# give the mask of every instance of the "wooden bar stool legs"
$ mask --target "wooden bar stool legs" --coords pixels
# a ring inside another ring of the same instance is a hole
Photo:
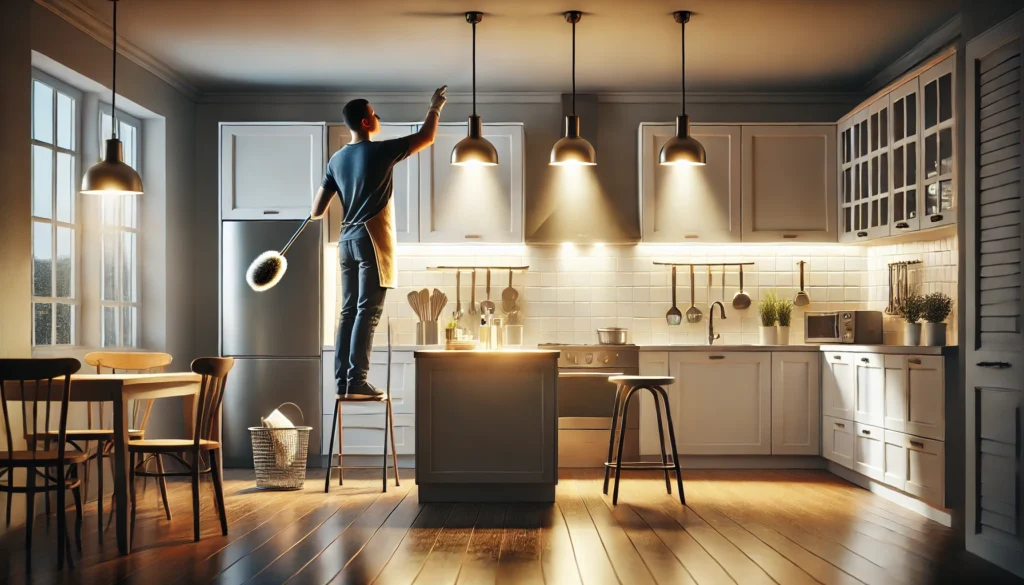
[[[615,401],[609,438],[608,457],[605,466],[603,493],[607,495],[610,480],[611,470],[615,468],[615,478],[612,497],[613,505],[617,504],[621,470],[663,470],[667,493],[672,494],[670,471],[675,471],[680,502],[685,505],[685,498],[677,452],[674,427],[667,393],[663,386],[673,382],[673,378],[660,378],[636,376],[616,376],[609,380],[618,384]],[[641,462],[626,462],[622,461],[626,427],[625,423],[632,399],[641,389],[650,392],[654,401],[657,420],[661,453],[661,464]],[[662,420],[662,405],[664,406],[665,418],[668,428],[668,437],[671,448],[671,461],[666,447],[665,426]]]

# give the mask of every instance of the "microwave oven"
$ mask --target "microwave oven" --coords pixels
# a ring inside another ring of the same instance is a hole
[[[804,315],[804,343],[826,343],[847,344],[878,345],[883,343],[883,314],[879,311],[831,311],[827,312],[809,312]]]

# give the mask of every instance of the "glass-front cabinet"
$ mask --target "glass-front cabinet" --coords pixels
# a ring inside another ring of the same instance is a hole
[[[874,97],[842,120],[839,125],[839,218],[841,242],[860,242],[956,223],[956,209],[955,80],[954,76],[955,56],[951,55],[921,70],[918,75],[903,79],[895,88]]]

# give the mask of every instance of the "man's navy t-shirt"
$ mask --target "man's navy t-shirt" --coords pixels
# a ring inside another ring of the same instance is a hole
[[[333,155],[327,165],[322,186],[325,190],[338,193],[344,212],[340,240],[352,240],[369,236],[364,223],[383,210],[393,193],[393,166],[409,156],[410,142],[408,136],[395,139],[377,142],[366,140],[345,146]]]

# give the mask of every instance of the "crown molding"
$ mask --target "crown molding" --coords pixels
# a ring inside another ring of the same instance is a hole
[[[112,48],[112,28],[77,0],[35,0],[35,2],[85,33],[108,48]],[[122,55],[170,85],[192,101],[198,101],[203,93],[182,75],[119,34],[118,41],[118,54]]]
[[[430,91],[413,92],[271,92],[203,92],[199,103],[225,104],[343,104],[353,99],[360,98],[379,103],[404,104],[404,103],[427,104],[432,94]],[[475,99],[478,104],[512,103],[517,104],[538,104],[542,103],[561,104],[561,93],[556,92],[478,92]],[[473,97],[471,92],[447,92],[447,103],[472,103]]]
[[[958,13],[894,62],[880,72],[863,86],[863,92],[868,95],[875,94],[898,79],[934,54],[954,44],[961,37],[962,25],[961,15]]]
[[[722,103],[737,104],[836,104],[855,103],[865,96],[859,92],[695,92],[687,91],[686,96],[687,104],[700,103],[718,104]],[[682,98],[679,92],[598,92],[598,96],[600,103],[627,103],[678,104]]]

